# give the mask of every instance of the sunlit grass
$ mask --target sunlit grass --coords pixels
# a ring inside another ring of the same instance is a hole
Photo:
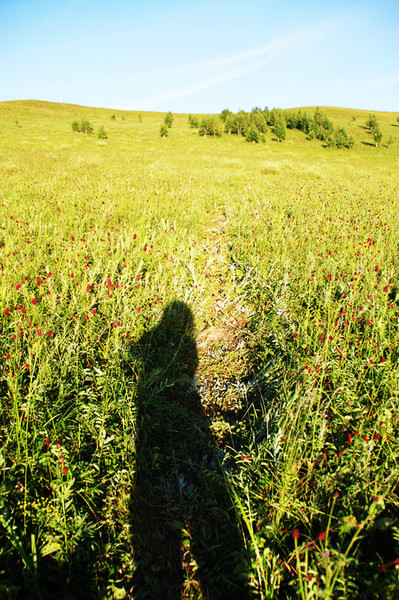
[[[0,104],[0,240],[1,356],[0,489],[0,591],[6,597],[54,598],[59,586],[75,595],[83,575],[88,597],[130,598],[135,558],[129,531],[129,505],[135,477],[137,392],[144,361],[131,351],[137,341],[160,322],[165,308],[176,299],[187,304],[193,313],[199,342],[198,392],[224,468],[225,484],[236,507],[250,566],[248,577],[255,598],[338,597],[393,598],[399,582],[392,562],[398,557],[398,293],[398,163],[399,131],[394,114],[376,113],[384,137],[380,148],[374,148],[365,126],[369,112],[322,108],[336,125],[343,125],[357,142],[352,150],[327,149],[298,131],[288,131],[286,142],[277,144],[269,130],[264,144],[250,144],[240,137],[202,138],[188,126],[187,115],[176,115],[167,139],[158,134],[165,114],[125,112],[32,102]],[[186,597],[199,597],[195,560],[185,549]],[[176,365],[176,380],[154,371],[149,382],[158,395],[181,380],[181,366]],[[104,126],[107,140],[72,132],[71,121],[87,118],[96,132]],[[191,547],[188,532],[182,546]]]

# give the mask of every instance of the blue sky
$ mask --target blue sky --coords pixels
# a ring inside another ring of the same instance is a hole
[[[216,113],[225,108],[235,111],[255,107],[337,106],[372,110],[399,111],[399,0],[362,1],[350,0],[216,0],[210,1],[166,0],[0,0],[0,100],[36,99],[118,109],[168,111],[186,113]]]

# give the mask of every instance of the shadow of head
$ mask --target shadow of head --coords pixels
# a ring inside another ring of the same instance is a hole
[[[156,326],[142,337],[140,344],[147,366],[161,370],[165,375],[172,374],[175,378],[177,374],[193,377],[198,365],[198,355],[195,337],[195,331],[193,313],[186,303],[176,299],[165,307],[161,320]]]

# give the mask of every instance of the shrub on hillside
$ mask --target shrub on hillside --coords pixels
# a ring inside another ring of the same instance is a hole
[[[94,130],[93,129],[92,125],[90,123],[87,119],[83,119],[79,122],[75,120],[72,123],[72,128],[73,132],[80,132],[86,135],[87,134],[92,134]]]
[[[218,123],[214,117],[204,117],[201,122],[199,128],[199,135],[204,137],[209,136],[217,137],[221,136]]]
[[[79,131],[86,135],[88,134],[92,134],[93,132],[94,131],[92,126],[88,120],[84,119],[80,122],[79,129]]]
[[[169,128],[171,128],[173,123],[173,116],[171,112],[169,111],[166,115],[164,120],[164,124]]]
[[[372,115],[370,113],[367,121],[366,124],[368,128],[370,133],[373,137],[374,138],[375,146],[378,147],[382,139],[382,134],[379,128],[379,125],[375,115]]]
[[[336,147],[339,148],[352,148],[354,144],[354,140],[353,137],[349,136],[348,135],[345,129],[342,127],[337,130],[334,136],[334,142]]]
[[[192,128],[198,128],[199,126],[199,122],[197,118],[191,115],[189,115],[188,120],[189,126]]]
[[[370,131],[371,133],[375,127],[379,127],[378,126],[377,120],[375,115],[369,114],[368,121],[367,119],[366,125]]]
[[[246,129],[244,134],[247,141],[250,142],[257,143],[260,141],[261,137],[259,131],[255,125],[251,125]]]
[[[223,122],[226,122],[227,117],[231,115],[231,114],[230,110],[226,108],[227,109],[223,109],[220,116]]]
[[[267,123],[265,117],[263,113],[258,111],[256,112],[251,113],[251,121],[255,126],[261,134],[262,134],[266,133],[267,129]]]
[[[100,139],[107,139],[107,134],[103,126],[101,126],[98,131],[97,133],[97,137]]]
[[[276,136],[278,141],[280,142],[286,139],[286,130],[284,122],[280,119],[279,122],[278,120],[273,128],[273,132]]]
[[[374,138],[376,148],[377,147],[378,147],[381,142],[382,138],[382,134],[378,126],[378,125],[373,129],[372,133]]]
[[[164,138],[168,136],[169,130],[168,126],[164,123],[163,123],[160,128],[160,136]]]

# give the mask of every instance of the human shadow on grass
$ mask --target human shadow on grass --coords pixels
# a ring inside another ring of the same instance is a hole
[[[132,360],[140,361],[140,375],[137,389],[136,470],[130,505],[131,537],[136,568],[133,577],[133,593],[135,599],[177,600],[181,598],[184,584],[196,586],[193,582],[200,581],[201,598],[209,600],[249,598],[247,561],[235,510],[216,450],[212,445],[212,437],[202,413],[200,397],[191,384],[198,362],[192,312],[184,302],[174,301],[166,307],[160,323],[145,334],[131,349]]]

